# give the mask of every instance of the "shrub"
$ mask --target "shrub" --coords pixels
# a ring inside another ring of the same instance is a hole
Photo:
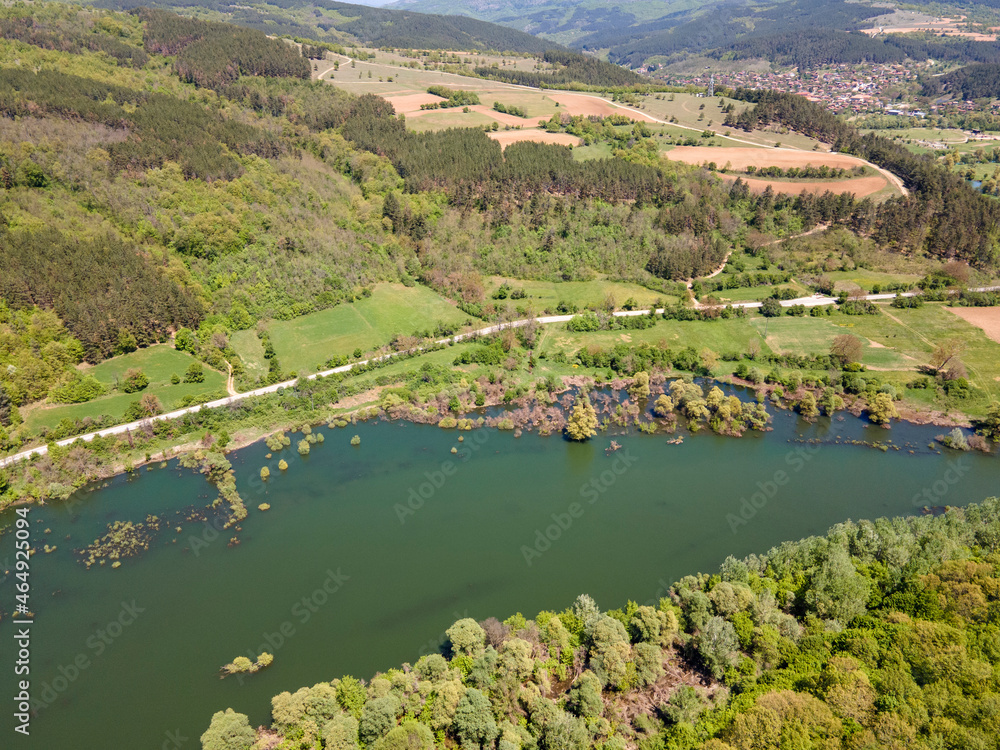
[[[184,383],[200,383],[204,382],[204,368],[199,362],[193,362],[187,370],[184,379]]]
[[[948,447],[957,450],[966,451],[970,450],[970,446],[966,437],[960,428],[956,427],[946,435],[937,437],[937,440]]]
[[[127,371],[120,385],[121,389],[124,393],[134,393],[144,389],[149,383],[148,377],[139,369],[133,368]]]

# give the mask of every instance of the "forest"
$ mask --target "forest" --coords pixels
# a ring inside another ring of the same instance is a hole
[[[840,1],[830,2],[823,0],[789,0],[773,6],[740,7],[724,5],[711,13],[705,13],[693,18],[668,16],[653,22],[586,36],[577,43],[582,48],[592,50],[609,48],[608,60],[623,65],[637,68],[652,56],[666,56],[679,52],[698,52],[726,47],[746,37],[812,29],[853,30],[863,28],[866,19],[881,14],[878,8]]]
[[[650,81],[622,67],[608,63],[593,57],[565,50],[546,50],[541,59],[553,66],[552,72],[534,72],[508,68],[480,66],[474,69],[476,74],[486,78],[519,85],[533,86],[539,88],[595,88],[605,90],[611,88],[649,88]]]
[[[944,94],[951,94],[969,100],[984,98],[995,98],[1000,96],[1000,63],[983,63],[969,65],[942,76],[926,78],[922,83],[922,94],[935,97]]]
[[[840,747],[910,749],[995,747],[1000,687],[995,666],[1000,659],[1000,501],[993,498],[967,508],[915,517],[841,523],[822,536],[787,543],[740,561],[730,556],[715,573],[686,576],[644,603],[604,610],[586,594],[564,609],[480,621],[465,617],[451,625],[442,650],[365,680],[347,676],[273,696],[271,726],[254,731],[245,715],[228,710],[216,712],[201,739],[205,750],[247,750],[255,740],[291,748],[431,748],[447,745],[505,750],[577,750],[581,748],[664,750],[773,750]]]
[[[557,45],[517,30],[460,15],[443,16],[336,2],[329,0],[274,0],[261,7],[234,5],[216,0],[172,0],[148,2],[144,0],[98,0],[97,7],[121,10],[149,7],[182,13],[193,7],[209,12],[217,18],[262,32],[337,44],[359,44],[372,47],[389,47],[431,49],[491,50],[533,54],[539,54]]]
[[[940,60],[971,61],[994,63],[1000,60],[1000,51],[994,43],[955,38],[916,39],[904,35],[892,34],[875,37],[856,32],[852,33],[831,29],[802,29],[768,34],[752,34],[714,50],[710,55],[720,59],[764,59],[784,65],[811,67],[832,64],[893,63],[932,58]],[[930,78],[930,85],[939,78]]]

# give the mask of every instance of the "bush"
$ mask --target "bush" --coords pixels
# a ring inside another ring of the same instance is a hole
[[[75,370],[71,370],[49,394],[50,400],[59,403],[82,403],[93,399],[105,393],[105,387],[92,375],[83,375]]]
[[[120,385],[121,390],[125,393],[134,393],[144,389],[149,383],[148,377],[139,369],[134,368],[127,371]]]
[[[960,428],[956,427],[946,435],[936,437],[937,440],[949,448],[956,450],[966,451],[970,450],[970,446],[966,437]]]
[[[760,308],[761,314],[765,317],[776,317],[782,315],[782,307],[777,299],[769,298],[762,303],[762,307]]]
[[[187,370],[184,379],[184,383],[200,383],[204,382],[204,368],[199,362],[193,362]]]

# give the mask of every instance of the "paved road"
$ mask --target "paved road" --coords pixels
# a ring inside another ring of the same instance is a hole
[[[57,445],[64,446],[80,441],[89,442],[95,438],[122,434],[139,428],[152,422],[177,419],[189,414],[194,414],[205,408],[214,408],[231,405],[246,399],[269,394],[296,384],[297,378],[217,400],[144,419],[57,441]],[[557,315],[523,319],[495,325],[436,341],[435,344],[445,344],[492,334],[507,328],[514,328],[526,325],[533,320],[541,324],[563,323],[572,319],[574,315]],[[309,380],[349,371],[358,366],[424,350],[422,346],[415,349],[349,364],[305,376]],[[798,305],[812,307],[836,304],[837,298],[821,295],[814,295],[780,302],[783,307]],[[0,459],[0,467],[4,467],[31,457],[47,453],[47,446],[43,445]],[[886,301],[897,297],[894,293],[866,295],[863,299],[873,301]],[[615,316],[628,317],[648,314],[650,310],[616,311]],[[733,302],[732,307],[753,309],[761,307],[763,302]],[[969,291],[999,291],[1000,286],[974,288]],[[916,296],[916,292],[906,292],[899,295],[906,297]],[[664,312],[661,307],[656,313]]]

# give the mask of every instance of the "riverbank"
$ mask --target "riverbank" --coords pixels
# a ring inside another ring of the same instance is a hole
[[[460,377],[459,383],[431,383],[418,395],[406,390],[413,372],[376,377],[382,383],[374,386],[369,377],[351,385],[340,381],[343,396],[317,407],[272,410],[272,416],[262,421],[241,415],[231,406],[197,412],[210,424],[198,440],[191,440],[191,431],[161,439],[150,421],[121,438],[102,438],[74,447],[58,448],[55,454],[33,460],[44,474],[62,459],[79,465],[81,450],[103,449],[110,457],[60,481],[48,494],[39,486],[6,503],[20,505],[68,497],[70,492],[88,482],[102,481],[197,451],[213,451],[224,455],[257,444],[276,432],[294,432],[305,426],[354,424],[375,418],[435,425],[449,430],[482,427],[520,434],[535,431],[544,436],[563,432],[573,407],[573,391],[592,390],[599,435],[615,436],[631,430],[672,434],[679,425],[695,432],[705,428],[721,435],[741,436],[747,429],[765,429],[773,414],[782,411],[797,412],[807,420],[832,415],[841,409],[864,421],[870,406],[864,396],[833,393],[829,388],[757,383],[731,376],[699,379],[705,386],[693,386],[694,392],[674,391],[669,384],[686,382],[682,378],[653,367],[640,388],[636,378],[606,379],[582,374],[544,381],[522,377],[491,384],[487,375],[468,383],[468,372],[451,371],[452,381]],[[936,411],[903,408],[897,416],[911,424],[970,429],[972,420]],[[672,396],[668,414],[657,412],[657,397]],[[751,400],[732,401],[733,389]],[[266,400],[284,400],[288,394],[276,393]],[[411,394],[410,400],[401,399],[400,391]],[[729,392],[729,402],[723,402],[723,391]],[[223,420],[211,419],[217,411]]]
[[[827,390],[842,395],[853,413],[863,415],[869,399],[881,391],[889,395],[898,413],[888,412],[889,418],[949,428],[968,428],[978,422],[959,408],[973,403],[980,411],[992,391],[996,343],[936,304],[866,316],[849,314],[766,317],[746,315],[746,308],[760,303],[746,302],[740,307],[687,310],[682,320],[678,308],[653,316],[647,311],[625,311],[612,315],[590,313],[527,319],[498,325],[401,352],[332,369],[205,404],[32,448],[4,459],[8,479],[3,501],[64,497],[87,481],[105,478],[198,447],[243,447],[291,424],[328,422],[333,416],[375,406],[395,417],[426,423],[503,405],[523,408],[533,397],[548,408],[554,395],[584,383],[605,384],[620,380],[619,389],[627,388],[627,376],[640,370],[674,376],[700,375],[754,389],[766,402],[797,409],[812,414],[807,391],[817,405]],[[932,342],[951,335],[960,326],[971,374],[954,382],[921,374],[922,361],[910,353],[927,352]],[[843,372],[825,351],[845,329],[850,330],[870,367]],[[564,425],[553,416],[545,430],[551,433]],[[31,472],[16,465],[34,456]],[[697,352],[689,341],[703,341],[705,346]]]

